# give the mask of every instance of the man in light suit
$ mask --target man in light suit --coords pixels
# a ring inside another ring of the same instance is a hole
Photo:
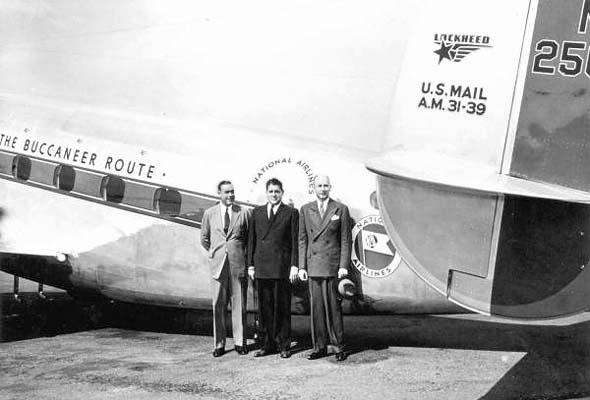
[[[212,277],[213,308],[214,324],[214,347],[213,356],[218,357],[225,354],[227,303],[231,299],[232,308],[232,327],[235,350],[241,355],[248,354],[244,334],[246,324],[243,312],[246,306],[244,292],[247,286],[246,273],[246,253],[249,214],[247,210],[234,203],[235,197],[233,184],[229,181],[221,181],[218,185],[218,192],[220,199],[220,203],[206,210],[203,216],[201,230],[201,244],[208,252],[208,262]]]
[[[283,187],[281,182],[275,178],[271,178],[266,184],[267,204],[256,207],[253,211],[250,223],[248,246],[248,273],[251,278],[256,280],[258,294],[259,316],[264,339],[262,347],[254,356],[260,357],[275,353],[279,349],[281,358],[289,358],[291,354],[290,350],[291,338],[291,283],[296,279],[298,272],[298,210],[282,203]]]
[[[320,174],[314,181],[314,188],[317,199],[304,205],[300,210],[299,231],[299,279],[305,280],[309,279],[311,310],[311,323],[312,337],[314,348],[312,353],[307,356],[308,360],[315,360],[326,356],[328,344],[335,346],[336,361],[342,361],[346,358],[343,348],[343,326],[341,306],[341,300],[338,296],[338,279],[347,276],[351,254],[351,222],[348,208],[343,204],[329,197],[331,186],[329,177]]]

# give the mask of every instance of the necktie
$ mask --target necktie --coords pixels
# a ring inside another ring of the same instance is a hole
[[[230,220],[229,216],[228,207],[226,207],[224,218],[224,230],[225,234],[227,234],[229,226]]]
[[[323,202],[321,203],[320,204],[320,208],[319,210],[321,218],[323,218],[325,213],[325,203]]]
[[[273,219],[275,214],[274,213],[274,208],[271,204],[269,216],[269,221],[273,221],[271,220]]]

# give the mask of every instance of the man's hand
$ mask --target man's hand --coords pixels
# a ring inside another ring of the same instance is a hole
[[[298,271],[299,271],[298,267],[294,266],[291,266],[289,278],[290,282],[293,283],[297,279],[298,275]]]
[[[338,277],[339,279],[344,277],[348,275],[348,272],[346,268],[339,268],[338,273]]]
[[[253,280],[255,279],[255,271],[254,266],[250,266],[248,269],[248,275],[252,281]]]
[[[307,281],[308,277],[307,271],[303,269],[300,269],[298,273],[298,276],[301,281]]]

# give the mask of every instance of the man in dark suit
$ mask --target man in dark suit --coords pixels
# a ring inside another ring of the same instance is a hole
[[[208,252],[208,262],[212,277],[214,329],[214,346],[213,356],[218,357],[225,354],[227,305],[230,298],[232,307],[232,324],[233,338],[236,352],[241,355],[248,354],[244,335],[245,323],[243,308],[246,308],[243,283],[247,285],[246,272],[246,258],[245,253],[247,244],[248,232],[249,214],[247,210],[234,203],[235,197],[233,184],[229,181],[221,181],[218,185],[218,193],[220,197],[220,203],[206,210],[203,216],[201,230],[201,244]]]
[[[274,353],[279,349],[281,358],[290,358],[291,328],[291,283],[296,279],[298,272],[298,249],[297,245],[298,231],[298,213],[296,209],[282,203],[283,188],[281,182],[275,177],[266,182],[267,204],[257,207],[253,211],[250,223],[248,246],[248,257],[249,263],[248,274],[252,279],[256,279],[258,299],[260,324],[264,339],[262,347],[254,356],[259,357]]]
[[[306,357],[312,361],[326,356],[328,344],[335,346],[336,361],[342,361],[346,358],[343,348],[343,325],[341,307],[341,300],[338,296],[338,279],[347,275],[351,254],[351,222],[348,208],[343,204],[329,197],[331,186],[329,177],[321,175],[314,180],[314,188],[317,200],[306,204],[301,208],[299,224],[299,279],[305,280],[309,279],[311,310],[311,320],[312,338],[314,347],[313,352]]]

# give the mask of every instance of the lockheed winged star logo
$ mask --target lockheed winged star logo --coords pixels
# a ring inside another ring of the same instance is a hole
[[[490,41],[489,36],[471,35],[439,34],[435,34],[434,38],[434,42],[439,48],[433,51],[439,56],[438,64],[439,63],[446,59],[453,62],[460,62],[468,55],[480,49],[493,47],[489,43]]]

